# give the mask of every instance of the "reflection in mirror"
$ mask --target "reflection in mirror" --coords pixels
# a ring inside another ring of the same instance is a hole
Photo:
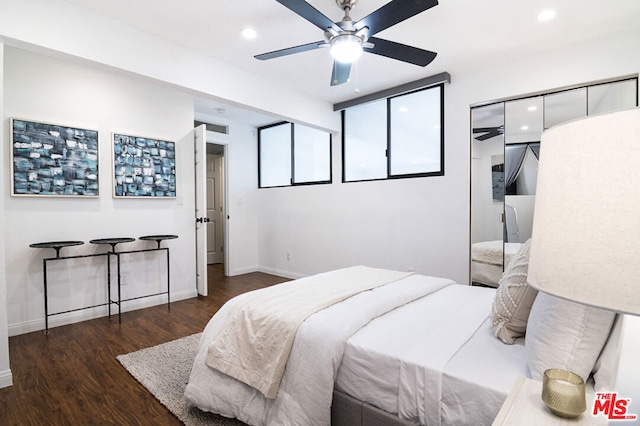
[[[583,117],[587,115],[587,88],[581,88],[570,90],[544,96],[544,128],[547,129],[555,125],[578,118]]]
[[[527,240],[531,237],[541,134],[543,130],[564,122],[588,115],[636,107],[638,100],[638,77],[566,89],[472,108],[471,221],[471,282],[497,287],[502,275],[502,268]],[[497,220],[504,214],[505,221]]]
[[[505,144],[519,143],[539,142],[543,129],[543,97],[534,97],[518,100],[510,101],[505,103]]]
[[[505,221],[505,243],[517,244],[525,242],[531,235],[533,213],[537,175],[540,140],[544,127],[544,98],[540,96],[505,102],[505,204],[510,208],[504,212],[513,211],[512,215],[517,226],[517,233],[511,230],[509,221]]]
[[[637,107],[637,89],[638,79],[631,79],[624,81],[597,85],[588,87],[588,114],[590,115]]]
[[[475,108],[471,110],[472,130],[471,145],[472,153],[471,174],[472,178],[471,189],[471,281],[476,284],[487,285],[496,287],[502,275],[503,269],[503,225],[501,220],[504,208],[504,103],[498,103]]]
[[[505,146],[505,195],[535,195],[540,145],[539,141],[531,143],[526,143],[510,144]]]

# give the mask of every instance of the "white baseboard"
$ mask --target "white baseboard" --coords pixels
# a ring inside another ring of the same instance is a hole
[[[11,370],[6,370],[4,371],[0,371],[0,388],[8,387],[13,385],[12,375]]]
[[[108,316],[108,306],[102,306],[62,314],[49,317],[49,329],[56,327]],[[122,313],[168,303],[167,302],[167,296],[163,294],[144,298],[136,299],[128,301],[122,303]],[[43,318],[14,324],[9,324],[8,331],[9,336],[15,336],[45,329],[45,319]],[[197,290],[195,289],[171,294],[171,302],[197,297]],[[111,306],[111,316],[117,316],[118,312],[116,304]]]
[[[229,276],[234,276],[241,275],[249,273],[258,272],[260,267],[256,266],[252,266],[250,267],[236,268],[227,272]]]
[[[284,270],[275,268],[263,267],[259,267],[257,271],[286,278],[293,279],[297,279],[306,277],[307,275],[302,274]]]

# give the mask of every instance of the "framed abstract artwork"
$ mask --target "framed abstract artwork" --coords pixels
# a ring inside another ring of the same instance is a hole
[[[113,163],[114,167],[113,196],[117,198],[123,197],[166,198],[176,198],[175,143],[157,139],[113,133]]]
[[[11,160],[11,196],[99,197],[99,162],[98,131],[60,125],[13,118],[10,120]]]

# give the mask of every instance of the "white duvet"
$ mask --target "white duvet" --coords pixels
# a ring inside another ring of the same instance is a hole
[[[295,338],[276,399],[268,399],[257,390],[248,386],[205,365],[208,346],[220,331],[221,324],[235,303],[247,295],[241,295],[227,302],[212,319],[203,332],[199,348],[185,392],[185,397],[200,409],[239,419],[251,425],[329,425],[333,387],[345,347],[346,340],[354,333],[373,319],[406,304],[454,283],[447,279],[415,275],[405,279],[361,293],[316,313],[302,323]]]
[[[413,274],[404,272],[361,266],[356,266],[315,275],[302,279],[284,283],[255,291],[236,301],[226,316],[222,331],[210,344],[205,362],[209,366],[257,389],[270,399],[277,397],[280,382],[298,329],[301,323],[313,314],[359,293],[406,278]]]

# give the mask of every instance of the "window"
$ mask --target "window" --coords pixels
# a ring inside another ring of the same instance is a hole
[[[343,181],[348,182],[396,178],[431,176],[440,176],[444,175],[443,83],[425,89],[348,108],[343,111]]]
[[[298,124],[284,122],[260,128],[258,140],[259,152],[259,187],[263,188],[308,184],[331,183],[331,135],[326,132]]]
[[[291,155],[291,127],[289,123],[284,123],[265,128],[259,129],[259,153],[260,187],[270,187],[291,185],[291,166],[292,162]]]

